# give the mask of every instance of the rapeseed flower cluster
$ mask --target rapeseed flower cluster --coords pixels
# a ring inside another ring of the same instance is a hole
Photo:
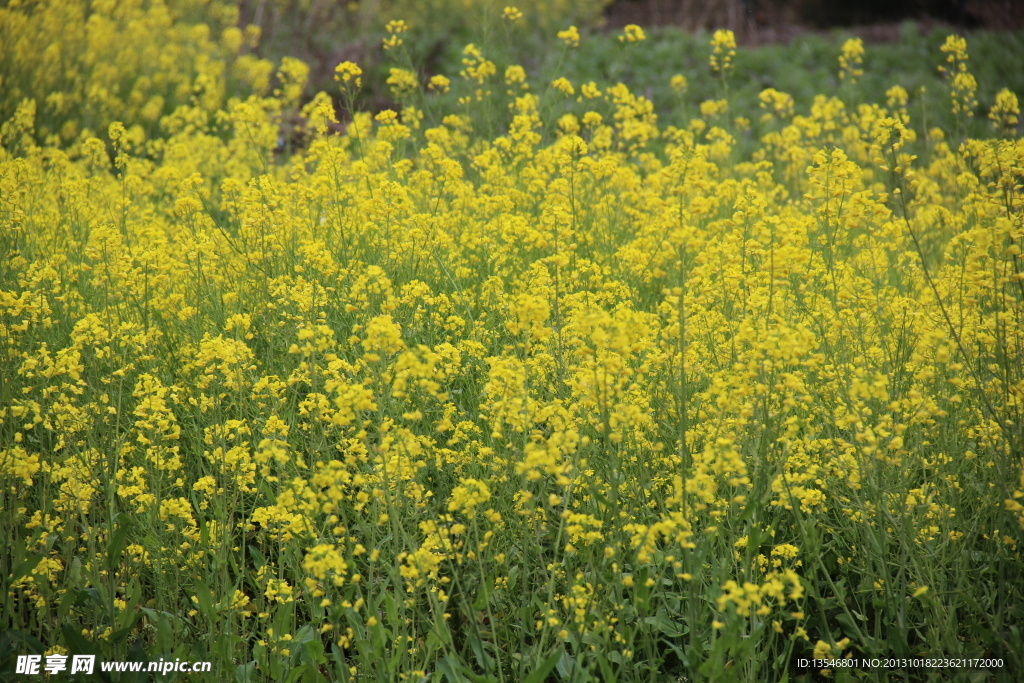
[[[1019,108],[1012,92],[1000,93],[991,112],[999,138],[961,141],[940,130],[916,132],[905,89],[893,87],[883,103],[854,106],[824,95],[799,114],[790,95],[769,88],[761,93],[763,134],[749,159],[737,152],[750,121],[730,118],[728,99],[704,101],[698,118],[680,123],[623,83],[532,82],[525,66],[499,64],[473,43],[462,51],[464,102],[432,122],[416,106],[423,91],[446,93],[456,79],[396,67],[387,72],[398,110],[336,112],[330,93],[300,102],[308,68],[293,60],[267,72],[243,52],[244,37],[226,29],[206,65],[121,98],[96,95],[106,81],[99,64],[75,75],[63,105],[58,83],[23,83],[0,139],[0,502],[6,543],[5,621],[55,644],[64,625],[114,653],[137,641],[155,652],[203,631],[222,680],[256,670],[268,680],[334,668],[340,681],[380,676],[423,681],[438,671],[515,681],[544,666],[580,680],[637,680],[687,661],[709,679],[723,680],[741,648],[762,654],[743,664],[749,680],[780,678],[796,658],[850,651],[882,655],[894,640],[871,630],[897,611],[923,621],[951,611],[963,577],[944,572],[945,562],[1017,563],[1024,522],[1024,340]],[[954,112],[976,108],[963,38],[945,44]],[[467,105],[488,97],[502,73],[508,127],[484,138]],[[721,30],[712,39],[710,64],[724,78],[734,65],[735,37]],[[219,85],[230,67],[254,81],[252,96],[226,100]],[[363,67],[346,60],[334,72],[348,103],[362,85]],[[279,129],[294,114],[305,144],[285,158],[279,150]],[[851,40],[840,56],[842,78],[861,76],[863,45]],[[102,101],[107,131],[67,128]],[[383,48],[396,51],[413,24],[388,23]],[[626,26],[623,43],[644,41],[642,28]],[[556,38],[573,48],[581,37],[572,26]],[[918,632],[915,648],[949,647]],[[553,117],[540,101],[565,103]]]

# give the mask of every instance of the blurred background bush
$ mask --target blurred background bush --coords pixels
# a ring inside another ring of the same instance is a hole
[[[621,80],[661,105],[675,100],[668,80],[674,72],[687,75],[691,104],[715,95],[715,84],[706,65],[707,30],[727,27],[735,32],[741,46],[731,97],[755,106],[757,93],[769,86],[792,94],[798,106],[809,104],[812,94],[837,88],[834,57],[844,37],[857,34],[870,43],[868,76],[858,88],[842,93],[849,105],[898,83],[914,95],[923,86],[937,97],[942,84],[934,68],[937,47],[949,31],[968,32],[982,109],[1002,86],[1024,95],[1024,40],[1021,33],[1024,4],[1013,0],[866,0],[838,3],[828,0],[516,0],[523,17],[513,25],[502,17],[509,0],[57,0],[7,0],[0,3],[0,135],[8,141],[32,128],[35,142],[69,145],[106,131],[110,121],[123,121],[136,141],[150,140],[191,125],[217,132],[215,112],[229,107],[230,99],[268,94],[289,84],[300,89],[303,102],[321,90],[338,97],[333,67],[346,60],[359,63],[365,72],[359,106],[374,111],[395,105],[386,83],[391,66],[413,69],[423,84],[434,74],[456,75],[462,68],[463,46],[473,41],[501,71],[515,63],[542,82],[553,72],[584,81]],[[613,32],[632,22],[646,27],[652,39],[625,55]],[[386,22],[401,19],[409,26],[401,51],[382,50]],[[584,38],[579,50],[560,50],[554,34],[570,25],[578,26]],[[285,56],[303,61],[309,71],[283,60]],[[456,102],[461,94],[454,84],[448,101]]]

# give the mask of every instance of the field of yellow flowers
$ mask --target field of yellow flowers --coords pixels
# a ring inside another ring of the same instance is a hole
[[[425,75],[401,55],[410,25],[394,19],[380,33],[395,108],[371,111],[358,106],[366,75],[355,61],[337,65],[337,91],[304,97],[308,67],[292,58],[275,65],[251,52],[259,32],[237,28],[230,3],[101,3],[43,2],[30,11],[10,2],[0,15],[6,51],[0,146],[0,680],[38,680],[14,673],[17,656],[94,653],[104,660],[210,660],[211,673],[158,677],[167,681],[543,681],[1019,680],[1024,673],[1024,208],[1024,151],[1017,96],[1008,89],[979,106],[965,39],[953,35],[933,48],[947,85],[948,130],[915,119],[899,84],[856,106],[825,94],[798,112],[790,95],[766,88],[755,111],[733,111],[728,96],[737,47],[730,31],[715,32],[706,62],[721,90],[685,123],[665,125],[651,100],[621,82],[537,81],[522,65],[495,63],[479,43],[464,47],[461,73]],[[805,667],[801,658],[978,657],[1002,663],[962,668]],[[852,39],[835,52],[840,84],[863,76],[864,45]],[[572,26],[551,36],[552,50],[572,51],[587,36]],[[643,49],[645,31],[632,25],[618,36],[624,51]],[[58,24],[75,27],[39,55],[37,39]],[[506,7],[503,21],[513,26],[523,13]],[[665,75],[683,93],[687,77]]]

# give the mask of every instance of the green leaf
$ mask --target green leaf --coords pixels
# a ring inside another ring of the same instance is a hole
[[[75,654],[91,654],[101,658],[102,654],[97,646],[83,637],[80,632],[70,625],[66,625],[61,628],[65,640],[65,644],[69,651]],[[110,676],[104,672],[100,671],[96,671],[94,675],[98,675],[100,679],[106,683],[110,682]]]
[[[303,665],[301,665],[292,669],[286,679],[285,678],[286,683],[294,683],[300,679],[306,671],[307,667]]]
[[[198,601],[198,605],[203,616],[210,618],[216,618],[215,611],[213,607],[212,595],[206,583],[202,579],[197,579],[194,585],[195,595]]]
[[[122,628],[129,628],[134,627],[138,620],[143,615],[138,611],[138,607],[141,600],[141,587],[139,582],[133,578],[128,588],[128,593],[125,606],[118,615],[117,620],[118,626]]]
[[[601,672],[601,677],[602,683],[617,683],[617,679],[607,658],[599,651],[595,651],[598,665]]]
[[[560,660],[564,651],[560,648],[553,653],[532,672],[524,679],[524,683],[543,683],[551,671],[553,670]]]
[[[453,659],[452,655],[448,655],[443,659],[437,662],[438,669],[444,674],[445,679],[453,683],[468,683],[468,679],[461,673],[466,669],[457,660]]]
[[[135,611],[129,623],[124,627],[112,633],[109,637],[108,642],[112,644],[117,644],[127,637],[129,633],[133,630],[137,622],[142,618],[143,614]]]
[[[330,649],[331,650],[330,659],[334,665],[335,675],[337,680],[345,682],[351,680],[351,674],[344,655],[340,647],[335,642],[331,642]]]
[[[137,639],[127,654],[126,661],[135,661],[143,663],[144,670],[149,662],[149,658],[145,650],[143,640]],[[124,675],[119,683],[130,683],[135,680],[138,683],[142,683],[149,680],[149,675],[145,670],[142,671]],[[203,661],[208,658],[203,657],[195,657],[196,661]]]
[[[240,665],[236,668],[235,677],[236,683],[253,683],[256,679],[256,662],[253,660],[245,664]]]
[[[143,607],[139,610],[151,621],[155,628],[154,643],[154,650],[162,652],[170,652],[175,641],[175,630],[172,625],[172,621],[177,621],[181,624],[181,619],[177,616],[164,611],[154,610],[150,608]]]
[[[493,581],[492,579],[490,583],[484,583],[481,585],[473,604],[473,607],[478,610],[484,610],[489,600],[492,591]]]
[[[62,629],[66,645],[69,651],[78,654],[93,654],[97,655],[101,654],[95,644],[85,639],[78,630],[69,625],[65,625]]]
[[[374,657],[379,659],[383,658],[388,649],[388,639],[383,624],[379,622],[369,628],[369,634],[373,650]]]
[[[118,526],[110,538],[107,553],[107,564],[109,569],[113,571],[119,563],[131,525],[131,521],[129,517],[123,513],[118,513],[111,522]]]
[[[389,624],[393,626],[399,624],[399,620],[396,603],[394,597],[389,593],[385,595],[385,608]]]
[[[474,653],[478,665],[484,670],[490,672],[494,666],[494,659],[485,651],[484,644],[476,634],[469,635],[469,644]]]
[[[642,609],[647,608],[650,595],[650,588],[646,583],[649,576],[649,572],[647,567],[641,567],[634,580],[635,582],[634,586],[635,601],[638,607]]]
[[[561,656],[556,664],[556,668],[559,674],[563,679],[572,681],[581,679],[579,675],[581,670],[579,665],[576,661],[567,651],[563,650]]]
[[[258,570],[267,564],[267,561],[265,557],[255,544],[250,544],[248,547],[250,555],[253,560],[255,569]]]
[[[0,634],[0,655],[13,648],[14,644],[19,643],[25,647],[32,653],[38,654],[42,654],[46,651],[46,646],[34,636],[26,632],[14,629],[5,629]]]
[[[514,565],[509,568],[507,579],[507,587],[509,591],[514,590],[518,580],[520,574],[520,570],[518,565]]]
[[[669,637],[679,637],[685,634],[679,629],[678,625],[674,622],[663,612],[660,612],[654,616],[645,617],[642,622],[649,625],[662,634]]]
[[[28,574],[37,567],[44,556],[39,553],[30,553],[27,557],[16,566],[9,579],[5,582],[5,586],[14,583],[24,576]]]
[[[302,645],[301,654],[302,661],[312,664],[318,667],[326,663],[327,660],[324,648],[323,643],[320,639],[312,639]]]
[[[851,632],[855,631],[858,627],[854,620],[846,612],[839,612],[835,617],[836,621],[840,624],[845,627]]]
[[[316,639],[314,633],[312,626],[310,624],[306,624],[299,629],[294,635],[292,641],[292,646],[295,647],[307,643]]]

